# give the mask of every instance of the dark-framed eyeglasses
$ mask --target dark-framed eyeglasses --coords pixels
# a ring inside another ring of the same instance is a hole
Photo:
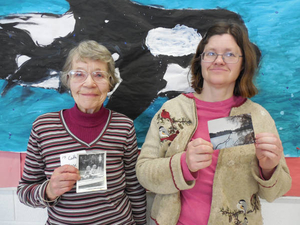
[[[201,60],[204,62],[213,62],[218,58],[216,57],[221,56],[224,62],[229,64],[231,63],[233,64],[238,62],[240,60],[238,59],[244,56],[240,55],[239,55],[235,53],[231,52],[226,52],[222,54],[216,54],[218,53],[211,51],[207,51],[209,52],[203,52],[201,55]]]
[[[68,72],[68,75],[72,78],[73,82],[79,83],[83,83],[87,78],[89,74],[89,73],[84,70],[72,70]],[[97,83],[102,83],[109,80],[109,76],[108,72],[104,71],[97,70],[90,73],[90,74],[93,80]]]

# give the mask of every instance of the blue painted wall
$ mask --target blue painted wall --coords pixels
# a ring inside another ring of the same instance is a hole
[[[260,91],[258,95],[252,99],[266,108],[274,119],[283,143],[286,156],[296,157],[300,155],[300,122],[300,31],[299,27],[300,21],[300,2],[296,0],[284,1],[248,1],[244,0],[238,1],[231,0],[223,1],[202,1],[188,0],[184,1],[154,0],[149,1],[142,0],[133,2],[144,5],[150,5],[167,9],[208,9],[223,8],[240,14],[248,27],[250,38],[260,49],[262,53],[261,69],[257,77],[257,85]],[[46,112],[72,107],[75,101],[66,93],[61,94],[54,90],[15,86],[4,97],[0,97],[0,150],[22,152],[26,151],[26,147],[32,123],[37,116]],[[20,1],[0,2],[0,18],[15,13],[25,13],[36,12],[62,14],[69,10],[69,4],[65,1],[38,1],[34,0]],[[140,147],[143,142],[147,129],[145,121],[149,123],[151,118],[167,98],[157,98],[147,110],[134,120],[138,136],[138,140]],[[0,90],[7,82],[3,78],[0,82]]]

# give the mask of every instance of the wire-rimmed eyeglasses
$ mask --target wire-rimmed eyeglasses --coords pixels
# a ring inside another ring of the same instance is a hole
[[[68,72],[68,74],[71,78],[72,76],[72,80],[77,83],[83,83],[87,78],[89,74],[89,73],[84,70],[72,70]],[[90,73],[90,74],[93,80],[97,83],[103,83],[104,81],[108,81],[109,76],[108,72],[104,71],[97,70]]]
[[[217,54],[216,52],[210,51],[208,52],[203,52],[201,55],[201,60],[204,62],[214,62],[217,58],[220,55],[225,63],[236,63],[238,62],[240,57],[244,57],[241,55],[240,55],[230,52],[226,52],[222,54]]]

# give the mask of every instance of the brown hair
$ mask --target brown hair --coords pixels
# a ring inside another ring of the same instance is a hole
[[[62,70],[61,77],[61,81],[63,85],[69,89],[69,84],[68,73],[72,68],[72,63],[75,57],[82,60],[86,58],[88,59],[97,60],[107,63],[109,78],[110,91],[112,91],[115,86],[118,82],[118,79],[115,74],[115,64],[111,54],[108,49],[104,46],[95,41],[91,40],[81,41],[77,46],[70,50],[65,63]]]
[[[207,32],[203,37],[198,46],[195,54],[191,62],[191,87],[199,94],[202,92],[204,79],[203,81],[201,62],[201,55],[203,52],[206,45],[211,37],[215,35],[229,34],[232,35],[242,52],[243,57],[242,58],[242,69],[236,81],[233,94],[236,96],[240,96],[250,98],[257,94],[258,91],[253,82],[258,66],[260,58],[260,52],[258,48],[253,44],[249,40],[247,28],[236,23],[220,22],[209,28]]]

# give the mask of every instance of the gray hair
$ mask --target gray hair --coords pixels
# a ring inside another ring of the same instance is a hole
[[[103,62],[107,63],[109,78],[110,91],[112,91],[119,80],[118,79],[115,74],[115,63],[109,50],[104,46],[95,41],[91,40],[86,40],[88,41],[83,41],[78,44],[77,46],[70,50],[64,65],[62,71],[60,79],[61,79],[61,83],[67,88],[69,89],[69,83],[68,74],[71,69],[72,71],[72,63],[75,57],[76,57],[81,60],[88,59],[95,60],[99,60]]]

